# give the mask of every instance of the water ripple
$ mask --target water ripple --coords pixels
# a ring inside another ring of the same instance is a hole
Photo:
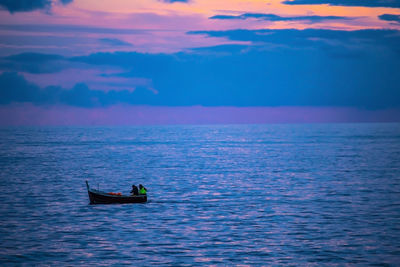
[[[0,209],[2,217],[0,224],[0,264],[5,265],[146,265],[196,266],[201,265],[366,265],[397,265],[400,261],[400,124],[331,124],[324,125],[163,126],[155,127],[0,128]],[[131,183],[144,183],[149,190],[149,203],[133,205],[88,205],[88,198],[84,182],[88,178],[92,186],[107,191],[129,192]]]

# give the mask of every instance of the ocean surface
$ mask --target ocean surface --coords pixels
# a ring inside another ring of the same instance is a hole
[[[383,265],[400,266],[400,124],[284,124],[280,125],[176,126],[118,127],[36,127],[0,128],[0,266],[26,265],[76,266],[93,264],[97,266],[148,265],[179,266],[219,265],[291,265],[304,266]],[[145,204],[103,205],[90,205],[84,180],[97,189],[128,194],[132,185],[141,183],[147,187],[149,202]]]

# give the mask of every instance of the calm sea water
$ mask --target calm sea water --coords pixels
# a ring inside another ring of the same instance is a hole
[[[400,264],[400,124],[315,124],[309,125],[176,126],[134,127],[0,128],[0,265],[115,265],[231,265],[339,265]],[[85,185],[86,178],[92,186],[101,190],[128,193],[132,184],[144,184],[149,190],[149,204],[90,205]]]

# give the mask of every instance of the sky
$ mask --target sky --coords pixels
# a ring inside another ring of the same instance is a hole
[[[0,0],[0,125],[122,125],[167,124],[348,122],[400,122],[400,0],[140,0]]]

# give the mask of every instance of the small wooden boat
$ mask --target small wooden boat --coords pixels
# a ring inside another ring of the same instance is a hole
[[[143,203],[147,202],[147,195],[138,195],[132,196],[134,195],[127,196],[129,195],[123,195],[112,193],[112,194],[97,190],[93,189],[89,187],[88,181],[86,181],[86,184],[90,201],[90,204],[115,204],[136,203]]]

